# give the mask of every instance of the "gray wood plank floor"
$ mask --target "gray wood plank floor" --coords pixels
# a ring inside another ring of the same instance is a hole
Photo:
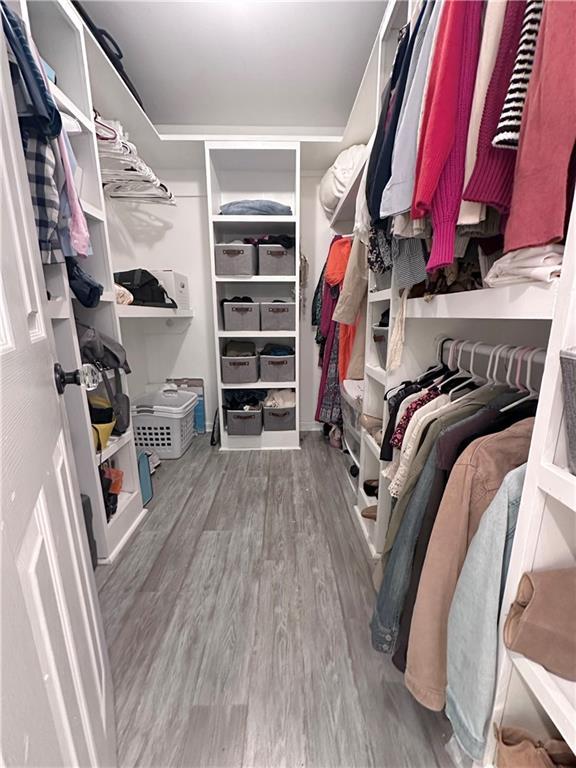
[[[118,727],[119,766],[165,768],[448,768],[451,764],[444,747],[449,729],[442,716],[424,710],[411,698],[389,659],[371,649],[368,624],[375,600],[370,570],[349,512],[351,492],[345,476],[349,462],[315,433],[306,433],[300,451],[220,453],[201,436],[182,459],[163,463],[155,476],[155,495],[143,524],[114,564],[98,568],[96,575],[113,671]]]

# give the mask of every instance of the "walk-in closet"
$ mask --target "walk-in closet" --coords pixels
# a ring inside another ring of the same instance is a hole
[[[576,765],[576,0],[152,0],[0,0],[2,244],[0,294],[1,558],[1,755],[7,768],[550,768]]]

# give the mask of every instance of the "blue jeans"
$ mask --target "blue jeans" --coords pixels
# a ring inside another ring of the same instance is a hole
[[[436,469],[436,445],[434,445],[423,468],[406,509],[384,570],[384,574],[371,624],[372,644],[375,649],[385,653],[393,653],[399,632],[400,618],[410,581],[412,565],[416,543],[427,504],[430,485]]]

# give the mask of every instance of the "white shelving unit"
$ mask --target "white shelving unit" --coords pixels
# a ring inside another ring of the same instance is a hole
[[[498,724],[531,727],[537,733],[549,733],[556,729],[576,754],[576,683],[555,676],[539,665],[506,649],[502,639],[502,630],[510,607],[516,596],[519,581],[523,573],[533,570],[572,567],[576,566],[576,478],[567,468],[565,417],[560,365],[560,350],[576,346],[576,264],[573,256],[576,251],[576,206],[573,206],[562,271],[558,286],[556,302],[526,475],[500,617],[499,663],[495,701],[492,720]],[[493,765],[495,753],[494,740],[491,733],[484,758],[484,765]]]
[[[296,449],[300,447],[299,434],[299,252],[300,146],[298,142],[217,141],[205,143],[206,161],[209,231],[214,327],[214,335],[218,391],[218,408],[221,430],[221,450],[279,449]],[[248,389],[273,389],[277,388],[294,389],[296,394],[296,429],[288,431],[264,431],[258,436],[228,435],[224,407],[226,391]],[[290,276],[259,275],[251,277],[216,275],[214,253],[216,244],[251,237],[285,234],[295,237],[295,274]],[[295,352],[295,380],[287,382],[259,382],[243,384],[226,384],[222,382],[220,360],[226,342],[230,339],[254,339],[257,349],[261,349],[265,342],[277,338],[289,343],[292,339]],[[228,284],[232,292],[236,283],[242,283],[242,291],[255,300],[290,299],[297,305],[294,331],[249,331],[232,332],[224,330],[220,307],[220,300],[226,297]],[[234,199],[271,199],[290,206],[293,212],[291,216],[232,216],[219,214],[220,206]]]
[[[60,110],[73,116],[81,125],[83,131],[69,136],[79,165],[82,169],[80,197],[90,233],[93,254],[83,260],[82,266],[105,288],[100,304],[94,309],[85,309],[71,296],[64,263],[44,266],[45,286],[52,296],[47,305],[47,314],[52,324],[59,361],[66,370],[73,370],[81,366],[75,319],[94,327],[121,342],[121,335],[116,306],[114,302],[113,277],[94,125],[92,119],[92,100],[85,44],[85,29],[75,10],[67,0],[46,0],[42,3],[21,1],[20,10],[41,55],[56,71],[59,85],[51,85],[53,97]],[[69,421],[80,490],[90,498],[99,562],[111,562],[136,528],[146,511],[143,507],[140,491],[137,463],[132,430],[117,438],[113,438],[101,454],[96,454],[86,392],[83,387],[67,387],[64,396]],[[119,496],[116,514],[107,523],[98,469],[101,462],[112,459],[116,467],[123,471],[123,489]]]

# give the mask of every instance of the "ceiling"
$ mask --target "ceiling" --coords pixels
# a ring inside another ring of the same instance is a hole
[[[124,65],[141,96],[150,119],[158,125],[229,126],[246,126],[319,129],[341,129],[346,123],[384,12],[385,0],[335,0],[320,2],[271,0],[213,0],[209,3],[192,0],[158,0],[151,2],[136,0],[84,0],[83,5],[97,25],[111,33],[124,53]]]

